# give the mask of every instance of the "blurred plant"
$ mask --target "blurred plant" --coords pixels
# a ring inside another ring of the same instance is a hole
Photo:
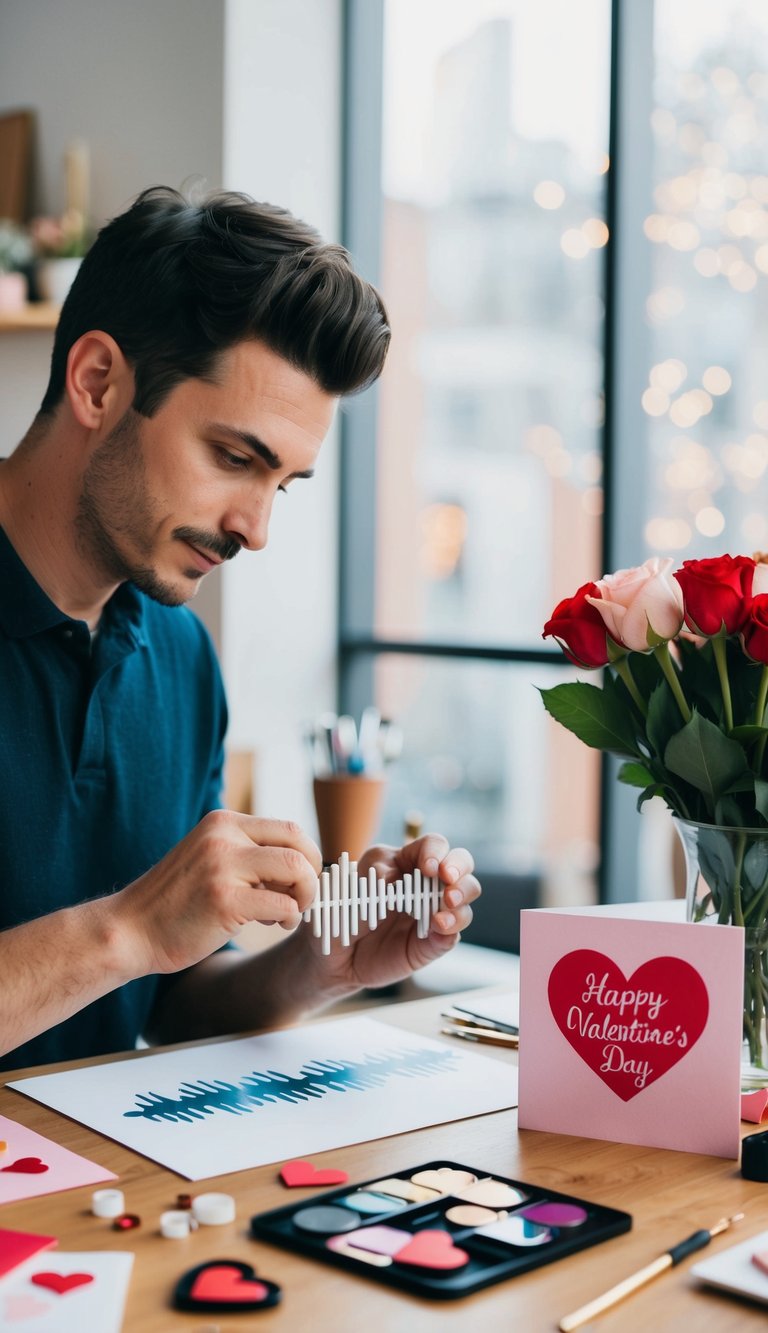
[[[0,273],[4,273],[22,270],[31,260],[33,256],[33,248],[29,237],[25,231],[10,219],[0,219]]]
[[[71,208],[58,217],[43,216],[35,218],[30,225],[30,233],[34,254],[41,259],[56,258],[78,258],[86,255],[92,240],[92,236],[82,213]]]

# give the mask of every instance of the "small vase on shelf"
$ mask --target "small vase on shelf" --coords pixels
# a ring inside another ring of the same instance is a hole
[[[59,305],[63,303],[73,282],[82,261],[81,257],[59,257],[40,260],[37,267],[37,278],[39,291],[43,299]]]
[[[745,957],[742,1063],[742,1088],[747,1091],[768,1086],[768,830],[694,823],[675,816],[674,824],[683,845],[686,868],[686,917],[692,923],[735,925],[744,929]]]

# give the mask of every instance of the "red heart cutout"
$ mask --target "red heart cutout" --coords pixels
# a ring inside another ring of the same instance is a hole
[[[321,1169],[315,1168],[311,1163],[301,1160],[287,1162],[280,1170],[280,1176],[287,1187],[307,1186],[336,1185],[344,1184],[349,1180],[348,1173],[340,1169],[325,1168]]]
[[[80,1286],[88,1284],[94,1281],[93,1275],[88,1273],[77,1273],[66,1275],[53,1272],[39,1272],[31,1275],[31,1282],[42,1287],[50,1289],[62,1295]]]
[[[269,1293],[269,1288],[259,1281],[247,1279],[237,1267],[223,1265],[210,1265],[197,1275],[191,1289],[190,1295],[194,1300],[223,1301],[233,1304],[265,1300]]]
[[[424,1230],[415,1234],[402,1250],[398,1251],[395,1257],[396,1262],[409,1264],[414,1266],[445,1270],[455,1269],[464,1266],[469,1260],[469,1255],[453,1244],[450,1234],[441,1230]]]
[[[586,949],[573,951],[560,959],[550,973],[548,992],[551,1011],[562,1034],[585,1063],[621,1099],[627,1102],[664,1075],[690,1051],[703,1032],[708,1016],[710,1000],[702,976],[686,960],[667,956],[657,957],[641,965],[629,978],[605,954]]]
[[[49,1166],[43,1162],[39,1157],[24,1157],[6,1166],[0,1168],[3,1172],[14,1172],[32,1174],[42,1173],[49,1170]]]

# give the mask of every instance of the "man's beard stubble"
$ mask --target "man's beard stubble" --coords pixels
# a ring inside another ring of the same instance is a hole
[[[75,524],[78,543],[85,556],[94,562],[105,576],[116,583],[130,581],[141,591],[159,603],[170,606],[182,605],[193,596],[195,580],[203,577],[202,572],[192,567],[186,572],[190,578],[189,592],[161,579],[150,563],[153,551],[153,536],[160,527],[158,509],[149,492],[142,450],[140,416],[130,408],[94,454],[85,471]],[[177,527],[171,536],[226,560],[231,559],[240,548],[238,543],[214,533],[187,527]],[[121,542],[121,536],[127,539],[128,552]],[[138,553],[138,560],[130,555],[131,550]]]

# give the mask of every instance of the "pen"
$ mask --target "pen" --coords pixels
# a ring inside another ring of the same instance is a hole
[[[727,1218],[722,1218],[709,1230],[698,1230],[649,1264],[581,1308],[561,1319],[558,1326],[561,1333],[570,1333],[599,1314],[607,1310],[666,1270],[707,1245],[713,1237],[719,1235],[745,1216],[742,1212]]]
[[[447,1010],[442,1012],[441,1016],[458,1025],[472,1029],[477,1028],[499,1032],[505,1035],[519,1036],[519,1031],[516,1026],[502,1023],[492,1019],[472,1015],[469,1011],[461,1010],[457,1006],[452,1006]]]
[[[519,1049],[519,1038],[510,1034],[506,1034],[487,1029],[441,1028],[442,1034],[452,1036],[464,1040],[494,1045],[511,1049]]]

